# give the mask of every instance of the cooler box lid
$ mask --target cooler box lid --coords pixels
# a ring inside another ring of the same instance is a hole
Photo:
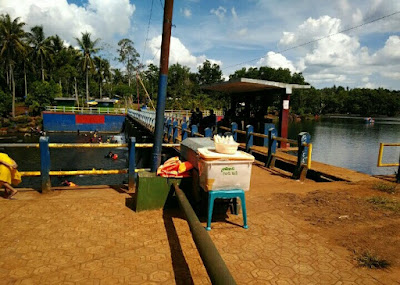
[[[198,152],[201,159],[208,161],[209,160],[242,160],[254,162],[254,156],[242,151],[238,151],[237,150],[235,154],[224,154],[216,152],[215,148],[203,147],[205,148],[198,148]]]

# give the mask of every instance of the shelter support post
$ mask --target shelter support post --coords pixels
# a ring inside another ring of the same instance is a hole
[[[284,138],[288,138],[288,128],[289,112],[290,96],[292,93],[292,88],[290,87],[286,87],[285,92],[285,94],[282,94],[281,99],[280,121],[280,127],[279,125],[280,131],[280,137]],[[280,145],[281,148],[287,148],[288,144],[289,143],[283,142],[281,142]]]

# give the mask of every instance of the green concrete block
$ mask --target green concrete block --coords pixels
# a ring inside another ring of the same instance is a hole
[[[172,187],[173,183],[177,183],[181,187],[188,184],[188,179],[174,178],[166,178],[158,176],[154,173],[148,172],[140,172],[138,175],[138,180],[136,190],[136,198],[135,207],[136,211],[153,210],[157,209],[161,209],[164,207],[170,192],[174,191]]]

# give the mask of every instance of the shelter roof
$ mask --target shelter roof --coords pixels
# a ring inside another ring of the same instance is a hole
[[[292,89],[308,89],[312,87],[309,85],[292,84],[280,82],[269,81],[256,79],[242,78],[236,78],[238,79],[233,79],[224,82],[207,85],[201,86],[202,89],[217,91],[229,93],[238,93],[253,92],[271,89],[283,89],[290,90],[290,94]]]

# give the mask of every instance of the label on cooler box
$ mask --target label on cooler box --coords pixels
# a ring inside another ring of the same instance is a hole
[[[199,165],[200,185],[205,191],[218,190],[241,189],[247,191],[250,187],[250,182],[252,163],[254,161],[224,161],[218,160],[210,161],[200,160]]]

